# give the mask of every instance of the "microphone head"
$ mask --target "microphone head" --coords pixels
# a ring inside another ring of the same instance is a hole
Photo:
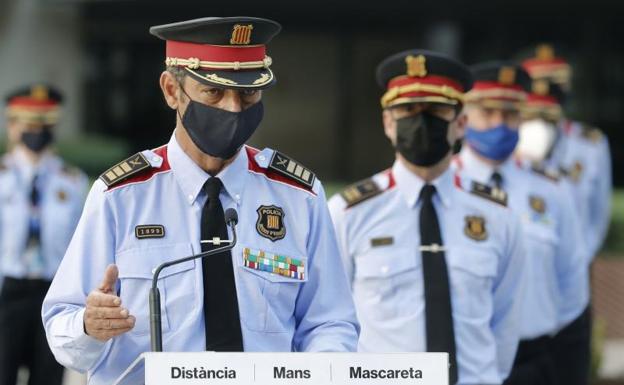
[[[227,224],[236,225],[238,222],[238,216],[237,211],[233,208],[229,208],[225,211],[224,216],[225,220]]]

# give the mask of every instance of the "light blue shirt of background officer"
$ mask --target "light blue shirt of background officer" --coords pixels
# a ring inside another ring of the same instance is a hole
[[[584,277],[579,280],[578,287],[587,287],[589,280],[592,260],[599,251],[607,229],[610,215],[611,185],[611,170],[610,155],[606,138],[598,129],[585,129],[578,124],[562,118],[562,108],[565,97],[565,90],[569,89],[570,67],[565,60],[555,57],[549,45],[538,46],[536,57],[522,62],[534,78],[532,92],[528,97],[525,120],[520,127],[520,140],[517,152],[523,159],[540,164],[542,168],[551,173],[560,173],[563,186],[568,188],[574,198],[574,204],[583,231],[581,239],[587,243]],[[560,383],[575,385],[589,384],[592,327],[591,316],[591,304],[588,302],[583,312],[575,319],[558,332],[554,338],[552,350]]]
[[[56,361],[48,348],[40,317],[41,305],[77,225],[88,189],[88,178],[79,170],[66,164],[53,150],[53,141],[60,117],[63,96],[60,91],[43,84],[34,84],[17,89],[6,98],[6,111],[9,152],[0,159],[0,277],[0,333],[0,384],[15,384],[20,367],[28,368],[28,384],[61,385],[64,370]]]
[[[51,347],[57,359],[66,366],[89,373],[89,384],[110,384],[141,353],[149,350],[148,294],[154,268],[161,263],[200,252],[202,211],[209,198],[204,186],[212,174],[224,184],[217,198],[224,209],[235,208],[238,213],[238,242],[229,259],[232,273],[210,268],[217,259],[193,260],[164,270],[159,279],[162,305],[163,350],[168,351],[206,351],[208,335],[205,288],[208,280],[230,278],[241,322],[232,326],[242,333],[242,350],[288,352],[355,351],[359,328],[321,183],[311,171],[285,155],[269,149],[261,151],[243,145],[262,120],[261,90],[275,82],[263,46],[281,29],[271,20],[241,17],[200,19],[151,28],[152,33],[167,40],[168,68],[161,76],[160,82],[167,104],[177,112],[177,125],[168,145],[134,155],[105,172],[92,188],[76,232],[43,307],[43,319]],[[187,66],[182,56],[190,52],[209,68],[229,54],[243,55],[236,63],[222,62],[221,67],[240,65],[245,71],[221,71]],[[233,50],[227,47],[233,42],[242,43]],[[232,89],[232,83],[246,86]]]
[[[524,259],[519,219],[504,204],[504,192],[462,178],[450,171],[451,145],[460,135],[466,116],[459,114],[464,94],[472,83],[470,73],[464,65],[443,55],[421,50],[410,50],[392,56],[377,67],[378,83],[387,90],[382,100],[385,132],[395,147],[397,158],[392,168],[351,186],[330,200],[330,207],[362,327],[358,351],[367,352],[405,352],[436,351],[427,348],[443,325],[429,325],[427,320],[436,305],[428,302],[427,286],[445,281],[450,294],[453,345],[449,350],[451,367],[456,364],[459,384],[500,384],[508,375],[516,352],[523,288]],[[426,186],[434,186],[433,206],[437,214],[442,244],[421,245],[423,237],[422,213],[425,204],[421,195]],[[446,271],[439,277],[432,277],[425,271],[425,252],[446,260]]]
[[[4,155],[0,160],[0,274],[17,279],[34,278],[51,281],[65,252],[81,213],[88,187],[88,181],[85,175],[79,170],[66,164],[60,157],[53,153],[50,146],[53,139],[52,127],[58,120],[58,106],[44,115],[50,120],[42,127],[40,122],[26,123],[25,115],[35,118],[41,116],[28,111],[33,109],[24,105],[26,99],[33,103],[31,97],[17,96],[10,99],[7,109],[9,122],[8,129],[10,152]],[[33,85],[30,91],[48,102],[49,87],[42,85]],[[29,238],[34,233],[38,236]]]
[[[553,383],[552,363],[548,368],[544,367],[544,362],[552,359],[550,355],[550,337],[581,314],[589,300],[589,284],[586,278],[586,249],[571,193],[558,180],[539,169],[525,168],[523,162],[512,157],[519,139],[518,128],[531,84],[530,76],[518,65],[507,62],[492,61],[478,64],[472,67],[475,85],[467,97],[466,113],[468,117],[464,148],[454,162],[460,172],[479,182],[504,189],[508,194],[509,207],[521,216],[524,233],[523,242],[525,246],[528,282],[521,319],[521,341],[513,371],[509,380],[510,384],[521,383],[531,376],[539,376],[529,383]]]
[[[545,166],[560,172],[571,183],[578,208],[581,212],[583,230],[588,246],[590,262],[599,253],[608,231],[611,217],[612,181],[612,169],[610,148],[607,136],[599,129],[583,123],[566,118],[562,113],[557,121],[552,123],[556,125],[555,135],[543,135],[533,138],[534,144],[546,147]],[[528,58],[521,63],[533,79],[547,81],[559,87],[561,91],[557,95],[557,103],[562,110],[566,98],[570,96],[572,81],[572,66],[567,60],[556,53],[551,44],[539,44],[535,50],[535,56]]]

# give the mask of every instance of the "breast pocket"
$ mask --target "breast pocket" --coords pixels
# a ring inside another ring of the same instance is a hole
[[[384,319],[406,316],[418,311],[422,303],[423,288],[422,265],[419,255],[415,249],[396,247],[381,247],[371,249],[355,257],[355,266],[353,290],[359,308],[365,307],[368,314],[373,318]]]
[[[282,332],[293,330],[295,326],[294,313],[298,294],[303,284],[308,281],[308,257],[266,250],[259,250],[243,246],[241,254],[237,257],[239,273],[237,282],[240,300],[244,302],[245,314],[240,316],[242,322],[249,330],[268,332]]]
[[[491,314],[493,286],[497,271],[497,257],[493,250],[485,248],[479,249],[451,248],[447,255],[447,261],[450,277],[453,308],[454,314],[461,316],[472,318],[487,317]]]
[[[191,244],[176,244],[134,248],[121,252],[116,257],[116,263],[119,269],[120,289],[120,296],[122,300],[122,306],[126,307],[136,318],[136,325],[130,332],[131,334],[142,335],[149,333],[149,305],[148,298],[155,269],[162,263],[193,254]],[[163,269],[159,276],[158,282],[161,298],[161,306],[162,328],[163,333],[179,328],[186,322],[191,321],[201,308],[198,303],[198,299],[195,275],[195,261],[192,260]]]

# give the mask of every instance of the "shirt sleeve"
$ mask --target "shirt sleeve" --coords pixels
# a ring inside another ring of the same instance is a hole
[[[83,373],[94,367],[112,342],[103,343],[85,334],[83,320],[86,298],[90,292],[99,285],[107,266],[114,262],[114,219],[104,191],[105,187],[102,182],[96,181],[87,198],[83,212],[68,248],[43,303],[42,310],[42,319],[49,345],[58,362],[67,367]]]
[[[559,326],[564,326],[579,316],[589,303],[589,281],[588,264],[591,258],[586,239],[583,235],[579,214],[576,210],[571,190],[565,184],[560,184],[561,191],[558,195],[559,209],[559,216],[557,220],[560,224],[558,231],[559,242],[555,261],[557,274],[557,282],[560,292]]]
[[[296,351],[315,352],[340,352],[356,350],[360,327],[356,318],[355,309],[349,285],[340,258],[339,250],[327,205],[324,191],[319,182],[318,196],[311,200],[310,230],[307,243],[308,257],[308,280],[302,287],[298,296],[295,311],[297,323],[293,344]]]
[[[596,158],[598,171],[594,185],[596,190],[591,194],[590,211],[590,222],[591,236],[588,247],[593,258],[600,250],[608,232],[611,216],[612,182],[612,170],[610,149],[608,141],[605,135],[597,146]]]
[[[515,357],[520,336],[519,336],[521,313],[521,296],[525,295],[525,286],[527,279],[525,272],[526,261],[524,248],[522,242],[522,229],[518,216],[510,212],[508,214],[506,245],[505,252],[499,264],[498,274],[494,287],[494,309],[491,325],[496,341],[499,374],[501,379],[507,378],[511,370]]]
[[[351,253],[349,252],[347,231],[346,226],[346,205],[342,197],[338,194],[329,199],[328,206],[333,224],[344,269],[347,276],[350,287],[352,288],[355,268]]]

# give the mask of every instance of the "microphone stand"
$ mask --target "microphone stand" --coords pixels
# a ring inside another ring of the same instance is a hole
[[[228,209],[225,214],[227,222],[231,229],[233,237],[231,241],[225,240],[219,242],[230,242],[229,245],[221,247],[184,258],[163,263],[156,268],[153,277],[152,286],[150,290],[149,297],[150,327],[150,340],[152,352],[162,352],[162,328],[161,309],[160,292],[157,286],[158,276],[162,270],[173,265],[200,258],[206,257],[233,249],[237,242],[237,236],[235,227],[238,219],[236,211],[232,209]]]

